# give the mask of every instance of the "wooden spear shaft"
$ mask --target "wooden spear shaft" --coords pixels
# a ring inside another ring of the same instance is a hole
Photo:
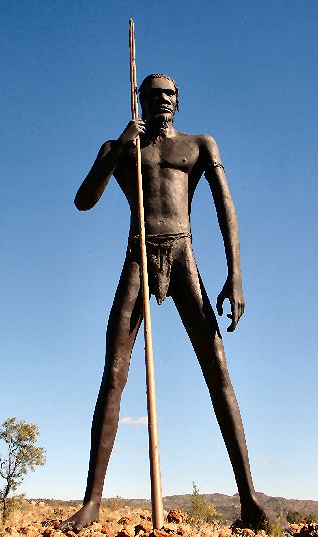
[[[149,450],[150,468],[152,511],[153,529],[160,529],[163,525],[163,510],[159,447],[155,384],[153,351],[148,279],[145,230],[144,219],[143,189],[142,184],[141,161],[140,138],[138,135],[136,142],[137,180],[138,197],[139,219],[140,243],[141,255],[141,276],[143,303],[144,325],[145,353],[148,415]],[[134,23],[130,18],[129,25],[130,65],[131,97],[131,101],[132,119],[136,119],[138,115],[137,86],[135,50]]]

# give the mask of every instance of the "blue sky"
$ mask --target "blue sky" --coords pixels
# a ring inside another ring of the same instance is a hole
[[[130,118],[128,23],[131,16],[136,26],[138,81],[151,72],[164,72],[175,78],[179,86],[181,109],[174,126],[188,133],[210,133],[217,139],[239,217],[246,312],[234,334],[226,333],[227,319],[220,319],[229,368],[243,418],[256,490],[270,495],[318,500],[317,339],[317,206],[316,156],[317,138],[317,4],[312,1],[236,1],[130,2],[122,1],[0,1],[1,30],[1,252],[1,354],[0,422],[10,416],[37,423],[41,431],[40,444],[47,449],[47,464],[27,477],[19,490],[31,497],[82,499],[85,486],[88,461],[91,420],[103,368],[105,328],[124,257],[129,219],[128,207],[114,179],[94,210],[80,214],[73,205],[74,196],[104,140],[118,137]],[[170,298],[160,308],[152,301],[152,314],[163,488],[163,495],[191,493],[193,480],[202,492],[237,493],[234,478],[195,356]],[[129,379],[123,397],[119,430],[104,489],[104,496],[150,497],[143,342],[141,331],[134,349]],[[213,305],[226,277],[225,256],[209,190],[203,178],[194,199],[192,226],[196,258]]]

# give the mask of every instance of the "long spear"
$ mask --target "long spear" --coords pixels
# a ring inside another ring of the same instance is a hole
[[[145,353],[147,393],[148,423],[149,445],[150,472],[151,484],[152,518],[154,529],[160,529],[163,525],[163,510],[159,447],[155,384],[151,323],[148,279],[144,214],[141,162],[140,139],[139,135],[136,140],[137,180],[138,198],[141,263],[141,276],[143,303],[144,325]],[[129,25],[130,67],[131,97],[131,103],[132,119],[136,119],[138,115],[137,86],[135,48],[134,23],[130,18]]]

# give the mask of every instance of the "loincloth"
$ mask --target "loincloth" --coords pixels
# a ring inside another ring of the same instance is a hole
[[[156,235],[147,235],[146,238],[147,263],[149,290],[156,298],[158,304],[161,304],[169,294],[170,279],[172,266],[175,258],[176,248],[180,240],[185,239],[192,239],[192,235],[189,233],[183,233]],[[139,236],[135,236],[129,239],[128,246],[128,254],[134,257],[136,261],[140,264],[140,241]]]

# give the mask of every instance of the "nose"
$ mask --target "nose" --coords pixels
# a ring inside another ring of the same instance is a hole
[[[165,103],[169,103],[171,102],[168,96],[165,92],[161,92],[159,95],[160,101]]]

